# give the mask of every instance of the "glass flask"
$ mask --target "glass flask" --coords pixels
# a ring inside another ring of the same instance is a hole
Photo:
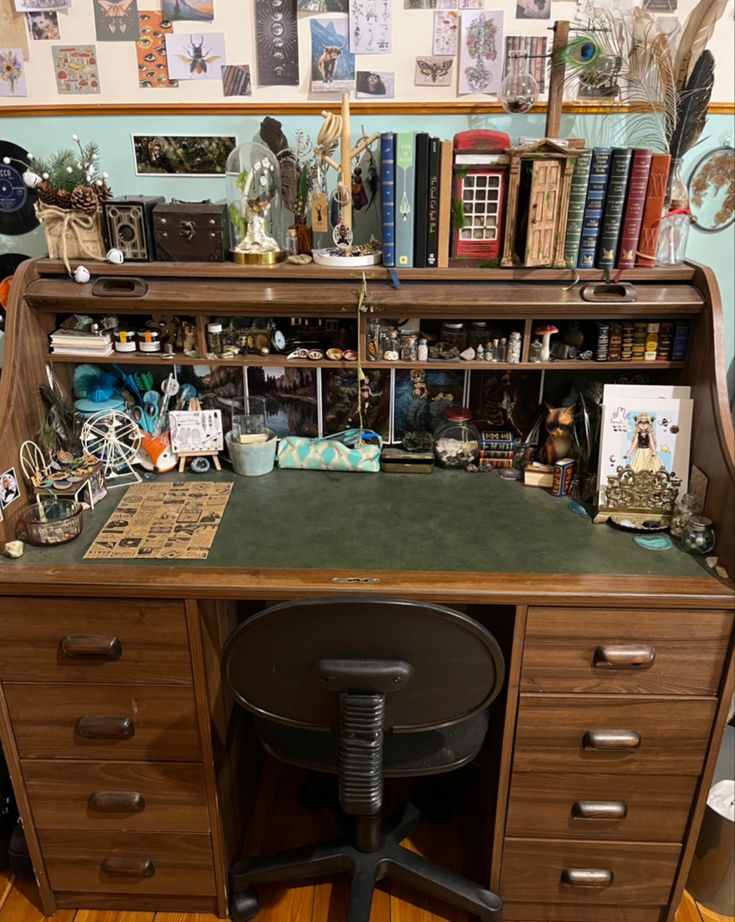
[[[445,468],[463,469],[476,462],[479,456],[480,444],[480,437],[478,429],[472,422],[472,414],[469,409],[460,407],[450,407],[443,412],[442,417],[434,431],[434,450],[436,461]]]
[[[691,219],[688,190],[681,174],[682,160],[679,158],[672,162],[668,201],[664,214],[661,219],[656,261],[657,266],[668,267],[681,265],[685,257]]]
[[[685,527],[691,516],[697,515],[702,511],[700,503],[698,499],[694,494],[686,493],[679,497],[676,502],[671,521],[670,528],[670,532],[674,537],[681,538]]]
[[[693,515],[689,519],[683,529],[682,540],[683,547],[690,553],[703,555],[710,554],[715,546],[715,536],[711,520],[703,516]]]
[[[508,73],[502,82],[498,98],[506,112],[513,114],[522,114],[528,112],[538,100],[539,93],[538,84],[536,80],[529,70],[529,60],[527,54],[520,52],[510,52],[510,63]]]
[[[285,236],[283,207],[281,195],[281,174],[275,155],[264,145],[253,142],[246,142],[234,149],[227,159],[226,170],[228,209],[232,235],[232,257],[238,264],[252,264],[269,265],[285,259]]]

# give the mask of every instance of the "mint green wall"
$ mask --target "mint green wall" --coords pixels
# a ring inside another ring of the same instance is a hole
[[[100,144],[102,168],[110,174],[110,182],[115,194],[157,194],[190,201],[210,198],[214,201],[224,201],[224,180],[147,177],[135,176],[131,134],[234,133],[241,142],[255,138],[261,117],[221,116],[167,116],[99,117],[91,115],[71,118],[5,118],[0,120],[0,137],[13,141],[40,156],[71,144],[71,135],[76,133],[84,140],[95,140]],[[523,136],[542,136],[544,127],[544,116],[434,116],[429,118],[415,116],[354,116],[353,137],[362,125],[368,133],[384,130],[428,130],[445,138],[469,127],[489,127],[508,132],[514,141]],[[726,323],[725,355],[731,398],[733,393],[735,342],[735,226],[717,234],[703,234],[695,229],[691,232],[687,256],[714,267],[722,293]],[[586,137],[591,144],[611,131],[617,134],[625,116],[564,116],[561,136]],[[733,144],[735,121],[731,116],[710,116],[704,138],[687,158],[683,175],[687,177],[694,163],[706,150],[718,146],[726,137]],[[0,252],[19,250],[34,255],[44,253],[43,235],[36,232],[26,238],[0,237]],[[315,138],[322,120],[316,116],[282,118],[284,129],[291,139],[298,128]]]

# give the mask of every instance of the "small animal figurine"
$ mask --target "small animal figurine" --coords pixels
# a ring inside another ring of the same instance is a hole
[[[547,405],[548,412],[546,417],[545,424],[548,436],[540,452],[540,458],[543,463],[552,464],[568,456],[571,449],[571,429],[574,422],[576,405],[572,405],[567,407],[555,408]]]

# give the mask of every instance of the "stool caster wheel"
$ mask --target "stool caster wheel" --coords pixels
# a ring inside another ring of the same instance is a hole
[[[238,893],[231,893],[229,910],[232,922],[248,922],[256,917],[260,909],[258,897],[249,886],[246,890]]]

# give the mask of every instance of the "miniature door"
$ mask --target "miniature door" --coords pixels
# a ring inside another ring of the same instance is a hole
[[[524,265],[528,267],[547,266],[553,264],[558,216],[559,193],[562,186],[562,163],[557,160],[536,160],[533,164],[529,206],[528,229]]]
[[[463,221],[461,227],[453,226],[453,255],[459,257],[467,257],[495,259],[499,256],[502,225],[502,210],[505,193],[505,169],[491,169],[479,167],[455,175],[455,201],[461,202]]]

